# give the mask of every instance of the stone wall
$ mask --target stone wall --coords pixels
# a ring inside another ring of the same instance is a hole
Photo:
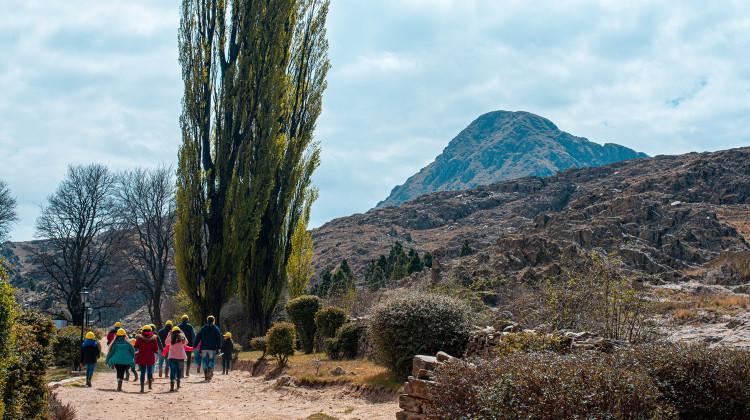
[[[443,352],[439,352],[436,356],[418,355],[414,357],[412,372],[404,386],[404,393],[399,398],[399,405],[402,410],[395,415],[398,420],[413,420],[428,419],[431,402],[430,394],[432,389],[437,383],[432,380],[433,371],[440,365],[445,362],[455,358]]]

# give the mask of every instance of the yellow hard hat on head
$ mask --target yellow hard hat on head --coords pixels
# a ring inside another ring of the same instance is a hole
[[[120,328],[119,330],[118,328],[116,335],[119,336],[124,336],[126,335],[126,331],[124,329]]]
[[[189,322],[189,318],[187,314],[185,314],[182,316],[182,320],[188,320]]]
[[[88,332],[86,335],[86,339],[95,339],[95,334],[92,332]]]
[[[146,331],[150,332],[151,331],[151,327],[150,325],[146,325],[144,326],[143,326],[141,330],[145,332]]]
[[[119,328],[121,327],[121,323],[120,322],[116,322],[114,325],[115,328]]]
[[[207,321],[210,323],[214,323],[215,321],[215,317],[211,315],[210,315],[207,317]]]
[[[231,338],[232,336],[233,335],[229,332],[226,332],[224,335],[224,337]]]
[[[171,320],[167,320],[169,321],[166,321],[165,326],[172,326],[173,324]]]
[[[179,332],[181,331],[179,327],[176,326],[172,328],[172,332]]]
[[[156,330],[156,326],[153,324],[149,324],[149,325],[151,329],[151,331],[155,331]]]

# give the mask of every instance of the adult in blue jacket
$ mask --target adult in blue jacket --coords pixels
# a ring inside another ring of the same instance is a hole
[[[197,345],[197,341],[195,339],[195,331],[193,325],[189,323],[189,319],[188,315],[182,315],[182,322],[178,326],[187,340],[186,344],[190,347],[194,347]],[[186,361],[185,376],[189,377],[190,366],[192,361],[192,352],[188,352]]]
[[[200,344],[200,354],[203,361],[203,368],[206,381],[210,381],[213,375],[215,359],[217,352],[221,347],[222,343],[222,338],[220,330],[215,324],[215,319],[212,315],[207,317],[207,322],[200,330],[195,338],[195,342]]]

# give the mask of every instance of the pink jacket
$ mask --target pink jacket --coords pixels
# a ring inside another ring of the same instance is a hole
[[[165,345],[168,346],[168,359],[179,359],[183,360],[187,359],[186,351],[193,351],[193,348],[186,345],[186,341],[184,337],[180,337],[183,339],[175,343],[172,343],[172,336],[170,332],[165,342]]]

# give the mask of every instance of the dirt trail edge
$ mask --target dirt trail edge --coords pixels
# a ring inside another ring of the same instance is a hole
[[[116,376],[113,369],[96,375],[91,388],[81,384],[70,384],[58,387],[56,391],[61,401],[69,403],[75,408],[79,419],[162,419],[173,418],[190,419],[260,419],[264,420],[283,419],[303,419],[315,413],[323,413],[339,419],[394,419],[399,405],[394,401],[383,403],[371,402],[345,386],[334,386],[315,389],[291,386],[287,387],[273,387],[274,381],[264,381],[258,377],[252,377],[249,372],[233,371],[228,375],[216,374],[211,382],[203,382],[203,374],[196,374],[194,365],[190,377],[183,379],[179,392],[169,392],[169,379],[156,377],[151,391],[140,394],[140,382],[131,381],[123,385],[123,392],[116,392]]]

